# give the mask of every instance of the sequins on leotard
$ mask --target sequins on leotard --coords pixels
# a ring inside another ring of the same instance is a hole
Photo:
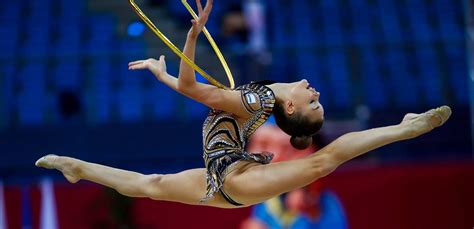
[[[270,162],[273,156],[270,154],[253,154],[245,151],[245,146],[250,135],[254,133],[257,128],[265,122],[272,113],[275,101],[273,91],[262,83],[252,83],[240,86],[235,89],[241,92],[241,98],[242,104],[252,116],[242,124],[238,122],[233,114],[218,110],[211,110],[203,125],[203,140],[204,152],[203,156],[207,170],[206,181],[207,179],[207,194],[201,201],[206,201],[219,191],[223,192],[221,188],[224,182],[226,176],[239,161],[252,161],[265,164]]]

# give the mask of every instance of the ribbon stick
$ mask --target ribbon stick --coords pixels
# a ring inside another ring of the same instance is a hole
[[[227,89],[233,89],[235,85],[232,75],[228,66],[222,54],[206,28],[204,26],[203,31],[219,59],[225,71],[229,81],[231,87],[228,87],[215,80],[213,77],[208,74],[180,51],[180,49],[175,46],[151,21],[141,10],[136,4],[133,0],[129,0],[130,4],[137,14],[157,36],[177,55],[190,66],[199,73],[205,78],[212,84],[217,87]],[[187,0],[182,0],[182,2],[186,8],[195,19],[199,18],[186,1]]]

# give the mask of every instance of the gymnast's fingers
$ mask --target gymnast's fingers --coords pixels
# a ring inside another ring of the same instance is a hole
[[[148,64],[145,64],[148,62],[144,61],[137,61],[137,62],[133,64],[129,64],[129,70],[144,69],[148,68]]]
[[[129,66],[128,69],[131,70],[139,70],[147,68],[144,64],[137,64],[135,65]]]
[[[198,9],[198,13],[200,16],[203,10],[202,5],[200,0],[196,0],[196,4]]]
[[[135,65],[141,63],[142,63],[146,60],[136,60],[138,61],[129,62],[128,65],[129,66]]]
[[[197,23],[198,23],[195,19],[191,19],[192,24],[193,28],[196,27],[197,27]]]
[[[204,9],[204,12],[208,14],[209,14],[212,8],[213,2],[213,0],[208,0],[206,3],[206,5]]]

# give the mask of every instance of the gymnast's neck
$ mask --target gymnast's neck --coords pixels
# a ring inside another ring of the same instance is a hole
[[[289,94],[290,92],[289,87],[290,85],[286,83],[275,83],[273,84],[267,85],[273,92],[277,101],[282,102],[280,101],[285,101],[289,100]]]

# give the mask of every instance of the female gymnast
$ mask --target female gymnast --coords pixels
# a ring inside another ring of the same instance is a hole
[[[407,113],[400,124],[345,134],[315,153],[300,159],[275,163],[270,163],[272,154],[252,154],[245,151],[246,142],[250,135],[273,114],[279,127],[291,136],[291,144],[297,148],[305,148],[311,144],[311,136],[321,128],[324,117],[324,110],[319,101],[320,94],[306,80],[290,83],[253,82],[231,90],[226,90],[210,85],[196,82],[194,69],[181,60],[178,78],[167,74],[164,56],[160,56],[159,60],[151,59],[129,62],[129,70],[149,69],[159,81],[178,92],[211,108],[203,127],[203,144],[205,168],[187,170],[176,174],[153,174],[147,175],[100,165],[65,156],[47,155],[37,161],[35,166],[60,170],[69,182],[74,183],[82,179],[101,184],[114,189],[124,195],[132,197],[147,197],[157,200],[172,201],[196,205],[198,204],[223,208],[232,208],[243,207],[259,203],[281,194],[304,186],[332,172],[342,163],[376,148],[398,141],[414,138],[428,132],[445,123],[451,114],[451,110],[447,105],[419,114]],[[197,0],[199,18],[192,21],[192,26],[188,34],[183,53],[194,61],[197,38],[207,20],[212,7],[212,0],[208,0],[204,9]]]

